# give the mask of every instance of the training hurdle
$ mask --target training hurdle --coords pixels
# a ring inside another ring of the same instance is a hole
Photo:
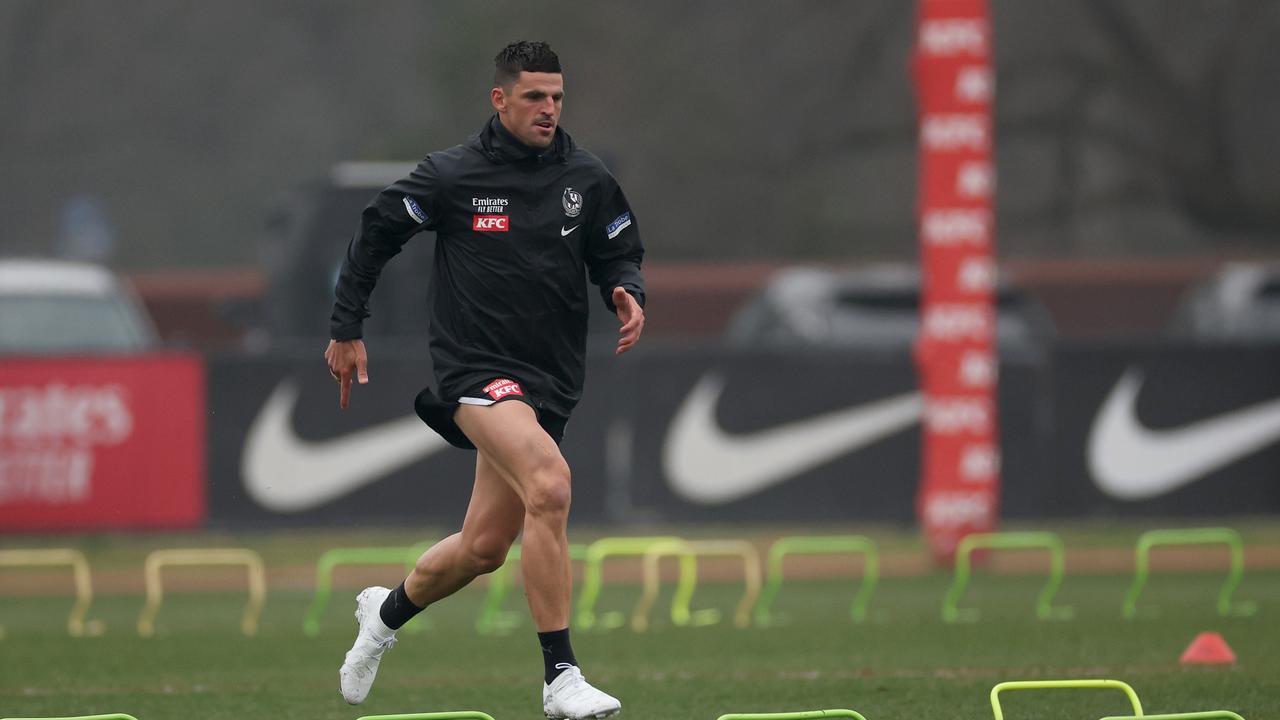
[[[1118,689],[1124,693],[1132,706],[1134,716],[1150,720],[1150,716],[1144,716],[1140,700],[1132,687],[1122,681],[1103,679],[1085,679],[1077,680],[1008,681],[999,683],[993,687],[990,693],[990,700],[995,720],[1005,720],[998,695],[1003,692],[1008,691],[1059,689]]]
[[[602,538],[588,545],[584,558],[583,580],[578,602],[576,625],[583,629],[590,629],[599,625],[606,629],[618,628],[626,622],[622,612],[606,612],[598,618],[594,610],[603,584],[603,562],[610,557],[630,556],[635,557],[642,556],[653,545],[682,540],[673,536],[644,536],[640,537],[610,537]]]
[[[1170,715],[1165,714],[1159,715],[1108,715],[1100,720],[1244,720],[1244,717],[1235,714],[1229,710],[1205,710],[1201,712],[1176,712]]]
[[[509,611],[502,611],[502,607],[513,585],[510,566],[520,560],[522,547],[518,543],[512,545],[503,564],[490,575],[488,591],[475,624],[476,632],[482,635],[492,635],[505,634],[519,625],[524,613]],[[570,561],[584,561],[587,545],[570,543],[568,547],[568,553]]]
[[[366,715],[355,720],[493,720],[493,716],[477,710],[459,710],[452,712],[412,712],[406,715]]]
[[[1048,579],[1039,596],[1036,607],[1036,618],[1043,620],[1058,620],[1069,619],[1072,615],[1072,609],[1066,606],[1054,607],[1052,601],[1062,581],[1065,571],[1064,547],[1060,537],[1051,532],[1011,532],[1007,533],[980,533],[965,536],[957,546],[953,581],[944,599],[941,618],[948,623],[977,620],[979,613],[977,609],[961,609],[957,607],[969,581],[971,573],[971,554],[979,549],[1021,550],[1030,549],[1046,549],[1050,556],[1050,570]]]
[[[677,626],[707,625],[719,622],[720,614],[717,609],[690,610],[691,600],[697,586],[697,557],[702,556],[740,557],[743,563],[744,593],[737,607],[734,621],[735,627],[744,628],[751,626],[751,610],[760,594],[761,579],[759,554],[754,545],[744,540],[719,540],[689,541],[680,540],[668,543],[658,543],[646,550],[642,558],[643,576],[643,593],[632,613],[631,626],[635,632],[647,631],[649,613],[660,592],[659,561],[666,556],[677,556],[680,560],[680,572],[678,584],[672,600],[671,613],[672,622]]]
[[[196,548],[192,549],[168,549],[154,551],[147,556],[144,563],[144,573],[147,599],[138,619],[137,628],[140,637],[150,637],[154,635],[154,621],[163,600],[161,569],[165,566],[183,565],[187,566],[242,565],[247,569],[249,598],[242,615],[241,630],[247,637],[256,634],[260,614],[265,603],[266,585],[264,566],[261,558],[255,551],[239,548],[213,549]]]
[[[1150,553],[1153,548],[1159,546],[1211,545],[1224,544],[1230,552],[1230,566],[1227,578],[1219,593],[1216,610],[1220,616],[1238,615],[1243,616],[1251,615],[1257,608],[1253,603],[1232,603],[1232,595],[1242,580],[1244,561],[1243,543],[1238,533],[1230,528],[1198,528],[1194,529],[1161,529],[1145,532],[1138,539],[1135,550],[1135,576],[1123,603],[1122,612],[1125,619],[1134,619],[1138,614],[1137,601],[1144,589],[1150,574]]]
[[[1,720],[138,720],[134,716],[122,713],[114,713],[110,714],[103,714],[83,716],[54,717],[34,718],[4,718]]]
[[[333,587],[333,570],[339,566],[366,565],[395,565],[403,567],[407,572],[412,570],[417,559],[433,542],[425,541],[410,547],[384,547],[334,548],[323,553],[317,561],[315,594],[303,621],[303,633],[312,638],[320,633],[320,620],[331,598]],[[416,619],[405,626],[411,632],[422,631],[426,618]]]
[[[862,584],[851,602],[850,615],[853,622],[858,623],[866,619],[868,606],[878,582],[879,570],[879,557],[877,545],[870,538],[859,535],[839,536],[796,536],[779,538],[771,545],[768,555],[768,568],[765,588],[755,611],[756,625],[765,626],[773,624],[775,620],[771,613],[771,606],[782,586],[784,579],[784,560],[787,555],[810,554],[835,554],[840,553],[861,554],[864,559]]]
[[[72,568],[76,600],[67,619],[67,632],[74,637],[93,636],[102,634],[105,626],[101,620],[86,621],[85,617],[92,602],[93,595],[89,563],[81,551],[68,548],[58,549],[0,550],[0,567],[29,567],[68,566]],[[0,625],[0,637],[4,636],[4,628]]]
[[[1135,716],[1109,716],[1099,720],[1246,720],[1239,715],[1230,711],[1219,710],[1213,711]]]
[[[770,713],[734,713],[722,715],[716,720],[812,720],[820,718],[849,718],[853,720],[867,720],[864,716],[855,711],[846,709],[829,709],[827,710]]]

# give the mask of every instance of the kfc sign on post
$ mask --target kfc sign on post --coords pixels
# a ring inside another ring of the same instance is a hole
[[[921,334],[916,347],[916,362],[927,409],[923,432],[922,473],[916,511],[936,561],[949,562],[961,537],[994,529],[998,518],[1000,456],[995,401],[996,380],[994,291],[995,285],[993,202],[996,181],[993,162],[992,104],[994,97],[989,14],[986,0],[920,0],[914,65],[919,111],[920,192],[918,212],[922,271]]]
[[[197,527],[205,519],[204,432],[204,373],[201,361],[196,357],[164,355],[131,357],[26,358],[0,361],[0,530],[78,530]]]

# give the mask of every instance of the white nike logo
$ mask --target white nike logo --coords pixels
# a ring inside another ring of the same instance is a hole
[[[580,227],[580,224],[566,230],[562,225],[561,232],[562,237],[568,236],[570,234]]]
[[[250,426],[241,463],[243,481],[248,494],[263,507],[278,512],[298,512],[313,508],[349,493],[381,477],[420,460],[448,446],[447,442],[429,430],[413,415],[321,442],[310,442],[300,439],[293,430],[292,414],[299,392],[295,382],[287,380],[278,385]]]
[[[1087,462],[1095,483],[1107,494],[1120,500],[1142,500],[1162,495],[1257,451],[1280,438],[1280,399],[1275,399],[1168,430],[1150,430],[1136,416],[1135,405],[1143,380],[1142,372],[1130,368],[1119,380],[1102,406],[1091,429],[1087,446]]]
[[[724,432],[717,423],[714,411],[725,382],[716,374],[707,374],[695,385],[675,416],[667,432],[663,459],[665,471],[673,490],[688,501],[705,504],[723,503],[749,496],[859,448],[889,436],[920,421],[924,402],[920,393],[913,392],[734,437]]]

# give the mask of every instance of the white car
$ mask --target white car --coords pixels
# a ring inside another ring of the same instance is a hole
[[[0,259],[0,354],[35,354],[128,353],[152,350],[160,344],[154,326],[129,287],[107,269],[93,264],[43,259]]]
[[[1171,330],[1177,336],[1201,342],[1256,342],[1271,343],[1280,342],[1280,262],[1227,262],[1212,276],[1191,289],[1183,298],[1174,313]]]

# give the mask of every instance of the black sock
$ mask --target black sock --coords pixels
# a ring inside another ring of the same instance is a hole
[[[544,680],[548,685],[560,674],[571,666],[577,666],[577,662],[572,649],[569,637],[569,628],[556,631],[539,632],[538,637],[542,649],[544,662]]]
[[[410,602],[405,592],[404,581],[389,593],[380,608],[379,615],[385,625],[392,630],[397,630],[424,609]]]

